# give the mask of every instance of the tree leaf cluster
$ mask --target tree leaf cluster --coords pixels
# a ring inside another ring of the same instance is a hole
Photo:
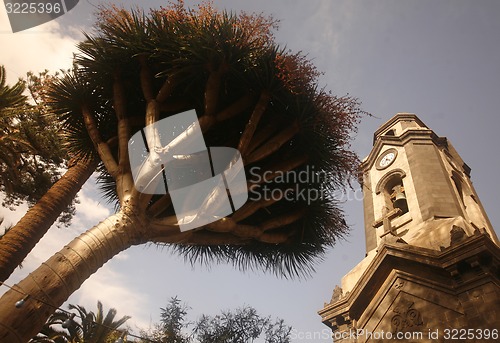
[[[115,319],[117,313],[116,309],[112,308],[104,315],[103,307],[102,303],[98,300],[96,312],[88,311],[84,306],[69,304],[69,311],[58,311],[51,315],[38,335],[29,341],[29,343],[113,343],[120,333],[119,328],[131,317],[125,316],[119,319]]]
[[[287,326],[282,319],[274,319],[270,317],[262,317],[252,306],[245,306],[232,310],[223,311],[219,314],[214,316],[202,314],[195,322],[189,322],[186,318],[189,308],[176,297],[173,297],[165,308],[161,308],[161,321],[148,331],[142,331],[141,335],[148,339],[140,342],[145,343],[151,341],[165,343],[249,343],[261,338],[267,343],[289,343],[291,327]]]
[[[6,85],[6,74],[4,66],[0,66],[0,190],[5,195],[2,205],[12,209],[25,200],[30,206],[37,202],[60,177],[63,170],[66,166],[67,157],[62,145],[61,138],[58,133],[60,128],[51,116],[45,98],[48,85],[56,76],[50,74],[46,71],[36,74],[29,72],[25,80],[20,79],[17,83],[12,86]],[[68,224],[75,210],[73,202],[66,210],[59,219],[59,223]]]

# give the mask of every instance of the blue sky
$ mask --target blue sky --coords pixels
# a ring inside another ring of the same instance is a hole
[[[472,180],[493,225],[498,231],[500,216],[497,199],[500,189],[497,176],[500,165],[498,157],[500,120],[500,1],[458,1],[397,0],[389,1],[311,1],[257,0],[253,1],[214,1],[215,6],[221,9],[263,12],[282,20],[276,39],[292,50],[305,52],[324,73],[320,81],[338,95],[348,94],[361,98],[363,109],[375,115],[363,120],[353,141],[353,147],[362,158],[370,152],[374,130],[398,112],[414,112],[439,135],[448,137],[459,153],[472,169]],[[343,275],[358,263],[364,256],[363,216],[359,190],[348,193],[343,207],[352,230],[351,235],[330,251],[313,276],[306,280],[285,280],[258,272],[239,272],[227,266],[191,266],[167,250],[151,246],[134,247],[120,254],[97,272],[69,300],[94,309],[97,299],[118,309],[118,315],[132,315],[129,323],[134,330],[158,319],[159,310],[171,296],[177,296],[191,305],[193,317],[202,313],[214,314],[222,310],[250,304],[263,314],[283,318],[299,332],[320,335],[315,341],[331,342],[316,312],[330,299],[332,291]],[[27,72],[70,67],[75,42],[81,38],[81,31],[91,31],[93,6],[88,1],[81,1],[70,13],[54,21],[23,32],[11,34],[4,9],[0,7],[0,64],[5,64],[10,83]],[[19,280],[80,232],[102,220],[111,212],[99,196],[94,184],[90,181],[83,189],[77,217],[71,229],[52,228],[21,269],[9,281],[10,285]],[[24,207],[14,213],[0,209],[7,222],[15,222],[23,213]],[[147,8],[162,5],[161,1],[141,1],[140,6]],[[293,342],[309,342],[305,338]],[[122,2],[129,6],[134,2]]]

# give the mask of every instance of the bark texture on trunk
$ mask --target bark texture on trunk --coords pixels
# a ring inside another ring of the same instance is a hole
[[[98,161],[86,159],[77,161],[74,165],[70,166],[66,172],[28,212],[21,218],[19,222],[8,231],[0,240],[0,282],[6,280],[40,240],[60,215],[72,201],[78,192],[97,167]]]
[[[133,242],[128,233],[133,228],[141,224],[136,220],[120,212],[111,216],[91,229],[80,235],[45,262],[28,276],[3,295],[0,299],[0,342],[19,343],[24,343],[37,334],[50,315],[67,300],[69,296],[81,286],[83,282],[114,256],[131,246]],[[29,297],[21,308],[16,308],[14,303],[25,297],[27,293]]]

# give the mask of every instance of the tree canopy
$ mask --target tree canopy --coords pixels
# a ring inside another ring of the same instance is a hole
[[[105,195],[122,206],[125,198],[116,182],[129,168],[124,145],[133,133],[158,120],[192,108],[196,110],[207,146],[222,146],[238,148],[242,155],[249,180],[249,189],[260,201],[249,202],[230,217],[195,232],[191,243],[177,244],[173,247],[191,261],[227,261],[243,269],[262,266],[279,274],[295,275],[310,272],[315,257],[319,256],[348,230],[337,202],[331,195],[334,190],[342,189],[355,173],[358,163],[357,157],[350,149],[350,139],[363,112],[357,99],[348,96],[338,97],[318,86],[319,72],[305,56],[279,47],[274,41],[273,31],[278,24],[273,18],[253,14],[220,12],[207,3],[195,9],[187,9],[179,2],[147,13],[140,10],[128,11],[114,6],[102,8],[98,15],[96,31],[78,45],[80,51],[75,60],[75,70],[57,83],[51,95],[52,105],[68,132],[69,149],[76,154],[99,154],[104,163],[100,179]],[[163,223],[170,223],[175,216],[168,196],[155,195],[147,199],[147,215],[163,219]],[[301,182],[276,180],[278,173],[308,173],[307,181]],[[262,184],[271,189],[282,191],[279,198],[267,199]],[[321,191],[323,196],[312,201],[301,195],[309,194],[311,190]],[[157,243],[171,245],[169,239],[152,239]],[[283,200],[285,194],[293,201]]]
[[[281,318],[273,320],[270,316],[266,317],[261,316],[253,306],[245,306],[231,310],[221,311],[221,313],[213,316],[204,314],[198,317],[197,321],[191,322],[186,319],[189,310],[188,306],[175,297],[170,299],[166,307],[161,309],[161,318],[160,323],[156,323],[152,330],[141,331],[141,335],[146,339],[139,342],[147,343],[151,341],[166,343],[250,343],[257,339],[263,339],[267,343],[289,343],[291,327],[287,326]]]

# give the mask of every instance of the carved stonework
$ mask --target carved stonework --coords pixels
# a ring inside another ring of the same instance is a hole
[[[337,285],[336,285],[333,291],[332,297],[330,302],[333,303],[337,301],[342,297],[343,293],[342,288]]]
[[[402,289],[404,285],[404,281],[400,280],[398,281],[394,284],[394,288],[398,290]]]
[[[411,331],[418,331],[423,324],[422,318],[420,312],[416,309],[412,308],[414,303],[409,301],[401,300],[397,306],[392,311],[396,313],[391,319],[392,333]]]
[[[454,225],[450,231],[450,245],[454,245],[462,241],[466,238],[467,238],[467,235],[464,229],[458,226]]]

